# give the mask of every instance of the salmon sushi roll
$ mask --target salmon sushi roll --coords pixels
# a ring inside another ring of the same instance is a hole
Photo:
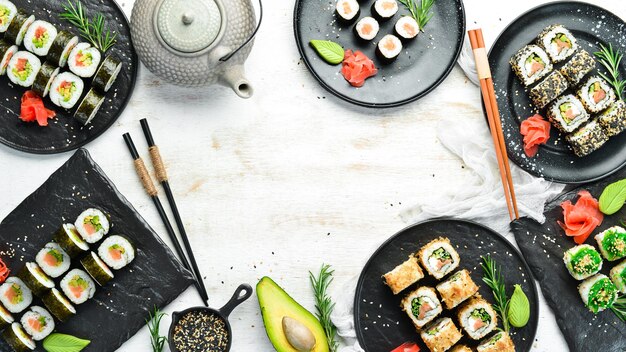
[[[89,78],[93,76],[100,65],[101,59],[101,54],[99,50],[87,43],[78,43],[72,50],[68,58],[68,64],[70,71],[80,77]]]
[[[90,124],[97,114],[105,100],[105,98],[96,88],[91,88],[82,100],[74,114],[74,118],[82,124],[86,126],[86,125]]]
[[[114,278],[114,275],[110,268],[100,258],[95,252],[89,252],[91,253],[79,261],[87,273],[101,286],[106,285],[110,280]]]
[[[7,0],[0,0],[0,33],[6,32],[9,26],[17,14],[18,11],[15,5],[11,2]]]
[[[26,309],[32,302],[32,292],[22,280],[16,277],[9,277],[0,287],[0,301],[7,310],[12,313],[20,313]]]
[[[399,293],[420,280],[424,277],[423,271],[421,269],[415,256],[411,255],[408,260],[397,266],[391,271],[383,275],[383,279],[386,285],[390,287],[394,295]]]
[[[447,309],[452,309],[471,297],[479,290],[479,287],[475,284],[470,275],[469,271],[464,269],[453,274],[446,280],[438,284],[436,288],[442,298],[442,300],[445,304]]]
[[[95,243],[101,240],[109,231],[109,223],[108,216],[104,214],[100,209],[91,208],[82,212],[78,217],[75,223],[75,226],[78,232],[87,243]]]
[[[515,346],[512,340],[508,334],[503,331],[499,331],[491,337],[481,342],[477,347],[477,352],[515,352]]]
[[[92,298],[95,294],[96,288],[95,284],[89,275],[81,269],[74,269],[69,272],[66,275],[61,281],[60,287],[64,293],[73,304],[81,304]]]
[[[108,92],[113,85],[121,71],[123,65],[121,61],[115,57],[110,55],[107,56],[98,69],[94,77],[92,85],[96,88],[105,93]]]
[[[590,116],[586,111],[581,101],[572,94],[568,94],[558,98],[556,101],[549,106],[547,116],[554,126],[562,132],[566,133],[570,133],[574,131],[588,120],[589,120]]]
[[[335,11],[338,17],[339,21],[345,24],[349,24],[354,22],[359,16],[360,12],[360,6],[357,0],[337,0],[336,7]]]
[[[80,39],[67,31],[61,30],[58,34],[51,46],[48,55],[48,59],[52,62],[57,66],[62,68],[66,65],[69,58],[71,52],[78,43]]]
[[[131,241],[125,237],[118,235],[113,235],[104,240],[98,249],[98,255],[109,267],[115,270],[118,270],[124,267],[133,261],[135,257],[135,248]]]
[[[409,293],[401,302],[401,307],[409,317],[417,329],[420,329],[433,320],[442,312],[442,307],[434,289],[430,287],[419,287],[419,288]]]
[[[36,345],[31,336],[26,333],[24,329],[20,323],[15,322],[8,328],[3,331],[2,336],[8,345],[16,352],[23,352],[32,351],[36,349]]]
[[[596,62],[593,56],[588,52],[582,49],[580,49],[577,53],[572,56],[570,60],[561,67],[559,71],[569,82],[573,86],[577,85],[581,80],[595,68]]]
[[[0,305],[0,330],[2,330],[11,325],[14,321],[14,319],[11,313],[1,304]]]
[[[360,39],[364,41],[371,41],[376,37],[379,32],[380,27],[378,21],[372,17],[367,16],[360,19],[357,23],[354,28],[356,36]]]
[[[33,294],[37,296],[41,296],[50,289],[54,287],[54,281],[47,276],[37,264],[32,262],[29,262],[18,272],[17,277],[21,279],[30,289]]]
[[[374,17],[375,17],[381,21],[386,21],[390,19],[398,12],[399,8],[398,4],[396,0],[376,0],[372,6],[371,11]]]
[[[377,56],[385,63],[390,63],[396,60],[400,54],[403,47],[402,43],[399,38],[392,34],[388,34],[383,37],[378,43],[376,51]]]
[[[519,50],[510,60],[509,62],[514,72],[523,84],[523,85],[527,87],[545,77],[552,71],[553,67],[552,63],[549,58],[547,53],[537,45],[527,45]]]
[[[74,225],[69,223],[67,224],[63,224],[59,230],[55,234],[53,238],[54,242],[56,243],[68,254],[71,259],[89,250],[89,245],[84,241]]]
[[[458,310],[457,314],[460,325],[470,338],[477,340],[481,339],[494,330],[497,326],[497,315],[490,303],[478,296],[471,299]]]
[[[622,132],[626,129],[626,102],[621,100],[617,100],[612,104],[602,113],[598,117],[598,121],[604,130],[608,137],[616,136]]]
[[[46,97],[48,94],[52,83],[58,74],[60,69],[57,67],[47,62],[42,65],[42,66],[33,83],[32,90],[36,93],[41,97]]]
[[[420,332],[420,336],[430,351],[447,351],[453,346],[462,338],[462,334],[451,319],[446,317],[437,320],[430,324]]]
[[[457,345],[450,349],[450,352],[473,352],[471,348],[465,345]]]
[[[8,41],[12,42],[19,46],[23,43],[24,38],[27,31],[30,27],[35,21],[35,16],[27,13],[24,9],[20,9],[10,23],[8,28],[5,33],[4,39]]]
[[[423,246],[418,253],[420,263],[426,270],[429,274],[439,280],[457,268],[460,262],[460,258],[458,254],[451,244],[448,238],[444,238],[440,237]]]
[[[420,31],[419,26],[415,19],[411,16],[402,16],[396,23],[394,27],[394,31],[399,38],[406,41],[416,38]]]
[[[14,54],[19,50],[17,46],[9,43],[3,39],[0,39],[0,53],[1,57],[0,66],[0,75],[4,75],[6,72],[10,61]]]
[[[538,45],[542,47],[548,54],[553,62],[556,63],[562,62],[575,53],[578,48],[578,45],[576,39],[567,28],[561,25],[550,25],[543,30],[539,35],[537,41]]]
[[[32,86],[41,67],[41,61],[34,55],[25,51],[17,51],[12,57],[7,67],[7,74],[12,83],[24,87],[30,87]]]
[[[67,271],[70,267],[71,261],[70,257],[62,248],[59,244],[51,242],[45,245],[43,249],[40,250],[36,256],[36,262],[43,271],[44,273],[53,278],[57,278]]]
[[[566,137],[567,142],[568,142],[577,156],[582,157],[586,156],[597,150],[607,142],[609,138],[596,120],[592,120],[583,125],[576,131]]]
[[[558,71],[554,71],[532,88],[529,90],[529,95],[535,106],[541,109],[557,98],[567,90],[568,86],[567,80]]]
[[[49,93],[51,102],[58,106],[67,109],[72,109],[78,102],[83,92],[84,87],[84,83],[81,78],[69,72],[64,72],[57,75],[53,81]]]
[[[74,307],[64,294],[55,288],[53,288],[45,295],[42,298],[43,303],[50,313],[52,313],[60,322],[64,322],[76,314],[76,311]]]
[[[609,107],[615,100],[615,92],[605,80],[598,76],[593,76],[588,79],[585,82],[580,88],[577,93],[579,98],[588,112],[591,113],[598,113]]]
[[[33,306],[21,317],[21,324],[26,332],[36,341],[40,341],[49,335],[54,331],[55,325],[52,315],[44,308],[37,306]]]
[[[40,20],[36,20],[29,28],[24,38],[24,45],[27,50],[36,55],[41,56],[46,56],[56,37],[58,32],[54,26],[48,22]]]

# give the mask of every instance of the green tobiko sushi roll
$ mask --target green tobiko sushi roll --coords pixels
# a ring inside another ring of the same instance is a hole
[[[73,269],[61,280],[60,287],[72,303],[77,304],[82,304],[94,296],[96,289],[95,284],[89,275],[81,269]]]
[[[43,271],[37,264],[32,262],[27,262],[17,275],[30,289],[35,296],[41,296],[45,293],[50,289],[54,287],[54,281],[47,276]]]
[[[614,261],[626,257],[626,230],[618,226],[614,226],[602,232],[595,236],[597,242],[601,252],[605,259],[609,261]]]
[[[55,288],[53,288],[45,294],[42,298],[43,303],[50,313],[52,313],[60,322],[64,322],[76,314],[76,311],[74,307],[64,294]]]
[[[53,240],[72,258],[73,258],[89,250],[89,246],[81,237],[76,228],[73,224],[64,224],[55,234]]]
[[[626,259],[618,265],[611,269],[610,273],[610,277],[612,281],[616,287],[621,293],[626,294]]]
[[[26,309],[32,302],[32,292],[22,280],[16,277],[9,277],[0,287],[0,301],[7,310],[12,313],[19,313]]]
[[[609,278],[602,274],[598,274],[582,282],[579,286],[579,292],[583,302],[590,311],[594,313],[600,312],[612,306],[617,297],[617,288],[611,281]]]
[[[3,339],[12,347],[15,352],[25,352],[35,350],[36,345],[32,338],[26,333],[20,323],[16,322],[12,324],[10,328],[4,330],[2,334]]]
[[[40,268],[49,276],[53,278],[57,278],[67,271],[70,267],[71,261],[70,257],[62,248],[59,244],[50,242],[46,244],[43,249],[40,250],[36,256],[36,261]]]
[[[572,248],[565,252],[563,260],[571,276],[578,280],[583,280],[598,273],[602,267],[602,258],[596,249],[592,246],[584,244]]]
[[[100,258],[96,253],[91,252],[80,261],[86,272],[101,286],[106,285],[110,280],[114,278],[114,274],[106,264]]]

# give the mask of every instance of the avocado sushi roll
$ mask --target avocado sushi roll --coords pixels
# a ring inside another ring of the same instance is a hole
[[[394,31],[399,38],[406,41],[416,38],[420,31],[419,25],[413,17],[409,16],[401,16],[396,23],[394,27]]]
[[[35,78],[39,71],[41,66],[41,61],[34,55],[25,51],[17,51],[12,57],[7,67],[7,74],[9,79],[15,84],[24,87],[30,87],[34,82]]]
[[[98,249],[98,255],[109,267],[115,270],[118,270],[124,267],[134,260],[135,256],[135,249],[132,243],[125,237],[118,235],[113,235],[104,240]]]
[[[593,113],[598,113],[609,107],[615,100],[615,92],[607,82],[598,76],[593,76],[588,79],[585,82],[578,91],[578,96],[588,112]]]
[[[374,17],[381,21],[386,21],[390,19],[397,13],[399,8],[396,0],[376,0],[372,6],[371,11]]]
[[[71,259],[89,250],[89,246],[81,237],[76,228],[73,224],[63,224],[59,230],[55,234],[53,239],[67,254]]]
[[[609,261],[615,261],[626,257],[626,230],[619,226],[614,226],[598,234],[594,237],[598,244],[598,246],[603,257]]]
[[[45,294],[42,298],[43,303],[50,313],[52,313],[60,322],[64,322],[76,314],[76,311],[74,307],[70,302],[65,295],[55,288],[53,288]]]
[[[58,67],[54,66],[47,62],[41,66],[41,67],[33,83],[32,90],[36,92],[39,96],[44,97],[48,95],[50,88],[54,79],[58,74],[60,69]]]
[[[510,60],[509,62],[514,72],[523,84],[525,86],[529,86],[546,76],[552,71],[553,66],[546,52],[537,45],[527,45],[519,50]]]
[[[100,66],[95,75],[93,81],[92,86],[100,90],[105,93],[109,91],[112,86],[117,78],[122,68],[122,63],[116,58],[110,55],[105,58],[105,59]]]
[[[566,64],[561,67],[560,72],[569,82],[572,86],[576,85],[588,74],[595,68],[596,62],[594,58],[591,54],[586,51],[581,49],[575,54],[572,57]]]
[[[21,45],[26,33],[29,28],[35,21],[35,16],[28,13],[24,9],[19,9],[17,13],[11,22],[5,34],[4,39],[17,45]]]
[[[6,72],[10,61],[14,54],[19,50],[17,46],[9,43],[3,39],[0,39],[0,54],[1,58],[0,65],[0,75],[4,75]]]
[[[573,247],[565,252],[563,260],[571,276],[578,280],[583,280],[594,275],[600,271],[602,267],[602,258],[596,249],[592,246],[585,244],[584,244]]]
[[[558,71],[554,71],[534,87],[530,89],[529,95],[533,101],[534,105],[541,109],[547,105],[552,101],[565,92],[568,87],[567,80]]]
[[[422,266],[432,276],[439,280],[457,268],[460,261],[459,255],[452,246],[448,238],[444,238],[440,237],[430,242],[421,248],[418,254],[419,259]]]
[[[566,140],[568,141],[574,152],[577,156],[582,157],[586,156],[599,149],[609,139],[602,128],[596,120],[592,120],[582,126],[572,134],[566,136]]]
[[[626,102],[621,100],[617,100],[610,105],[607,110],[606,110],[598,116],[598,121],[604,130],[607,136],[610,137],[617,135],[624,131],[626,128]]]
[[[394,295],[399,293],[423,278],[424,274],[419,265],[417,259],[414,255],[411,255],[408,260],[397,266],[391,271],[383,275],[383,279],[386,285],[390,287]]]
[[[494,330],[497,326],[497,321],[498,321],[496,313],[492,306],[485,300],[479,297],[474,297],[467,302],[457,311],[458,320],[461,326],[470,338],[477,340],[481,339]]]
[[[19,313],[26,309],[32,302],[32,293],[25,283],[20,279],[16,277],[9,277],[0,287],[0,302],[10,313]]]
[[[396,59],[400,54],[403,47],[402,43],[399,38],[391,34],[387,34],[378,42],[377,46],[376,53],[383,63],[390,63],[396,60]]]
[[[96,290],[95,284],[89,275],[81,269],[73,269],[65,275],[60,284],[61,289],[71,302],[75,304],[81,304],[92,298]]]
[[[420,336],[430,351],[447,351],[462,338],[462,334],[451,319],[446,317],[437,320],[430,324],[420,332]]]
[[[50,90],[50,100],[57,106],[67,109],[72,109],[81,97],[84,87],[83,81],[77,76],[69,72],[64,72],[57,75],[53,81]]]
[[[33,306],[21,317],[21,324],[25,331],[31,336],[33,340],[38,341],[42,340],[54,331],[55,325],[52,315],[44,308],[37,306]]]
[[[2,330],[11,325],[14,321],[14,319],[10,312],[1,304],[0,305],[0,330]]]
[[[100,258],[96,253],[92,252],[79,261],[87,273],[101,286],[106,285],[110,280],[114,278],[114,274],[110,269]]]
[[[2,334],[3,338],[12,349],[16,352],[23,352],[32,351],[36,349],[36,345],[32,338],[24,331],[23,327],[19,323],[15,322],[16,323],[11,324],[11,327],[4,330]]]
[[[50,289],[54,287],[54,281],[47,276],[37,264],[32,262],[29,262],[18,272],[17,277],[21,279],[30,289],[33,294],[37,296],[41,296],[45,293]]]
[[[575,53],[578,48],[578,45],[575,38],[568,29],[561,25],[550,25],[543,30],[539,35],[537,41],[538,45],[542,47],[549,55],[553,63],[557,63],[562,62]]]
[[[483,341],[477,346],[477,352],[515,352],[515,346],[512,340],[508,334],[504,331],[500,331]]]
[[[55,27],[48,22],[40,20],[36,20],[28,29],[24,38],[24,46],[30,52],[39,56],[46,56],[51,46],[57,35],[57,31]]]
[[[13,20],[16,15],[18,11],[15,5],[11,2],[7,0],[0,0],[0,33],[6,32],[9,26]]]
[[[87,43],[79,43],[71,51],[68,59],[68,63],[70,71],[80,77],[89,78],[93,76],[99,66],[101,59],[101,54],[99,50]]]
[[[354,28],[355,33],[358,38],[364,41],[370,41],[374,39],[377,35],[380,29],[378,21],[372,17],[367,16],[360,19],[356,24]]]
[[[452,275],[446,280],[438,284],[436,288],[445,304],[447,309],[452,309],[471,297],[478,292],[479,288],[472,279],[468,270],[464,269],[457,272]]]
[[[83,99],[74,114],[74,118],[82,124],[87,126],[93,119],[97,114],[105,99],[103,95],[93,88],[91,88],[87,94]]]
[[[610,276],[611,280],[616,287],[622,294],[626,294],[626,260],[625,260],[610,270]]]
[[[591,312],[596,313],[600,312],[612,306],[617,297],[617,288],[609,278],[602,274],[597,274],[581,283],[578,288],[582,300],[586,306]]]
[[[590,116],[586,111],[580,100],[571,94],[567,94],[558,98],[555,102],[551,104],[548,108],[547,116],[554,126],[561,131],[565,133],[571,133],[588,120],[589,120]]]
[[[360,8],[359,3],[355,0],[337,0],[336,7],[336,13],[340,22],[347,24],[353,23],[359,16],[360,12]]]
[[[100,209],[90,208],[81,213],[78,217],[75,223],[75,226],[78,232],[87,243],[95,243],[101,240],[109,231],[109,225],[108,216],[104,214]]]
[[[70,257],[62,248],[59,244],[50,242],[46,244],[36,255],[36,262],[45,274],[53,278],[57,278],[70,269]]]
[[[70,53],[79,42],[79,38],[68,32],[61,29],[58,33],[50,48],[48,55],[48,59],[52,62],[57,66],[62,68],[66,65],[69,58]]]
[[[442,307],[434,289],[430,287],[420,287],[409,293],[401,302],[401,307],[409,317],[417,329],[420,329],[433,320],[442,312]]]

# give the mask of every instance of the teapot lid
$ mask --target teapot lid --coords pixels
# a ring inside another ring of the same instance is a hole
[[[187,54],[199,52],[209,47],[219,36],[223,20],[221,4],[214,0],[162,0],[161,4],[158,10],[155,14],[155,24],[158,34],[164,43],[175,51]]]

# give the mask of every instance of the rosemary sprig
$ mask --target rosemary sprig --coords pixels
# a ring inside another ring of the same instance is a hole
[[[336,352],[339,345],[336,339],[336,328],[332,322],[330,316],[335,306],[327,292],[329,286],[333,280],[334,269],[332,271],[330,265],[323,264],[317,277],[313,273],[309,272],[310,283],[311,283],[314,293],[316,305],[316,314],[323,328],[328,341],[328,346],[331,352]]]
[[[424,31],[424,28],[433,16],[431,9],[434,4],[436,0],[399,0],[409,11],[418,24],[421,31]],[[421,1],[418,6],[417,1]]]
[[[598,58],[600,62],[607,70],[608,76],[601,72],[599,74],[612,85],[616,92],[617,96],[620,100],[624,100],[622,94],[626,86],[626,80],[620,79],[620,75],[619,68],[623,55],[619,50],[614,50],[611,43],[607,47],[601,44],[600,45],[601,50],[593,54]]]
[[[65,12],[60,14],[61,18],[66,20],[77,28],[81,36],[101,51],[105,52],[113,46],[116,42],[117,32],[113,32],[106,28],[104,16],[100,13],[97,14],[90,20],[86,15],[81,2],[79,0],[74,3],[70,0],[68,0],[66,5],[64,5]]]
[[[626,323],[626,295],[621,295],[623,296],[618,297],[611,308],[611,309],[616,316],[621,320]]]
[[[160,324],[163,317],[167,313],[162,312],[156,307],[154,307],[154,310],[150,313],[149,318],[146,322],[148,326],[150,334],[151,344],[153,352],[162,352],[167,339],[165,336],[160,335]]]
[[[481,265],[484,271],[483,280],[492,291],[495,301],[495,309],[503,323],[504,329],[507,333],[510,329],[510,326],[507,315],[509,304],[509,300],[506,291],[506,286],[499,267],[495,261],[490,255],[482,257],[482,261]]]

